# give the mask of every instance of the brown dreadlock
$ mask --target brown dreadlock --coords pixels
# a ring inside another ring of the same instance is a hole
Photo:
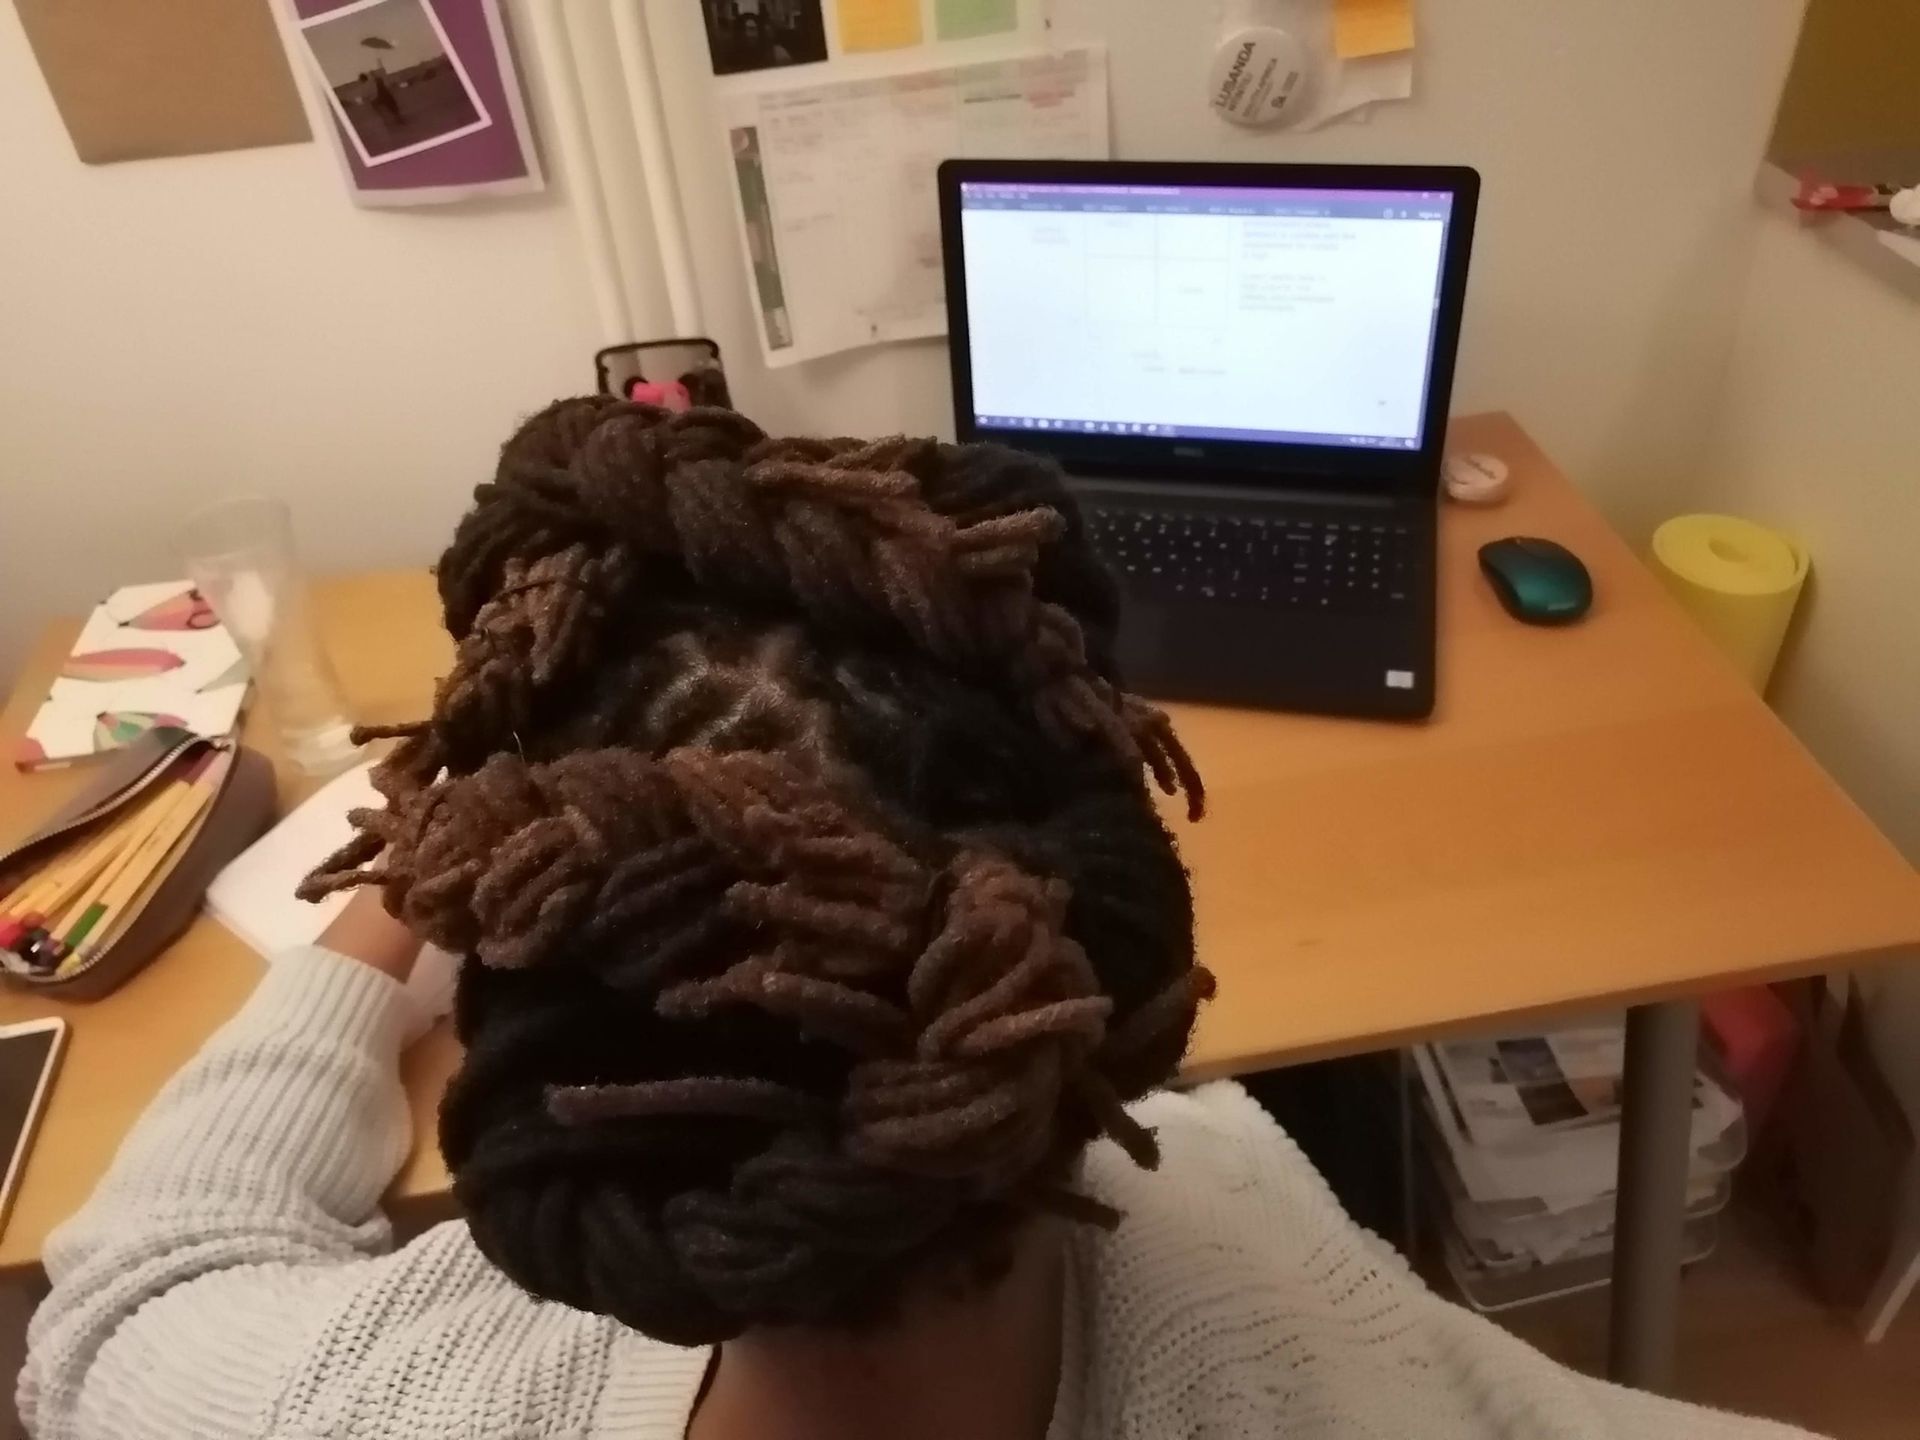
[[[1154,1142],[1120,1107],[1171,1073],[1212,980],[1193,963],[1187,879],[1142,784],[1142,767],[1199,815],[1200,781],[1162,714],[1118,689],[1109,662],[1116,598],[1054,468],[1010,451],[921,441],[770,440],[739,414],[587,399],[555,403],[512,437],[439,567],[440,592],[457,653],[427,722],[380,732],[399,741],[374,774],[385,809],[355,812],[356,838],[307,879],[303,896],[379,883],[389,908],[426,939],[466,955],[455,1016],[467,1054],[441,1111],[441,1142],[477,1244],[531,1293],[605,1313],[674,1344],[712,1343],[759,1323],[842,1323],[877,1313],[914,1275],[943,1260],[985,1256],[1033,1209],[1111,1220],[1069,1187],[1079,1150],[1103,1133],[1152,1166]]]

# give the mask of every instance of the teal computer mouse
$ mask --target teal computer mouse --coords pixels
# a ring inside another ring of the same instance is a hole
[[[1478,550],[1480,565],[1505,609],[1517,619],[1534,624],[1547,625],[1571,623],[1588,613],[1594,595],[1588,570],[1570,551],[1548,539],[1515,535],[1489,543]]]

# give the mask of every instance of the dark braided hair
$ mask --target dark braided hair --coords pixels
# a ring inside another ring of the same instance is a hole
[[[467,1054],[441,1108],[441,1143],[477,1245],[530,1293],[608,1315],[673,1344],[713,1343],[766,1323],[847,1324],[881,1315],[909,1282],[949,1263],[987,1270],[1023,1217],[1042,1210],[1110,1224],[1112,1215],[1071,1189],[1080,1151],[1103,1133],[1151,1167],[1154,1142],[1120,1107],[1172,1073],[1212,979],[1194,964],[1187,878],[1146,790],[1142,769],[1199,815],[1201,784],[1163,715],[1118,688],[1109,659],[1118,601],[1054,466],[1004,449],[909,440],[772,440],[731,410],[666,411],[598,397],[554,403],[513,436],[442,561],[438,584],[457,654],[426,722],[363,734],[399,740],[374,773],[385,808],[355,812],[356,837],[301,887],[307,898],[366,883],[420,936],[465,956],[455,1016]]]

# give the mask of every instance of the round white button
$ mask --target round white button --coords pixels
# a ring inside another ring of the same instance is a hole
[[[1497,503],[1505,498],[1509,483],[1509,467],[1498,457],[1483,453],[1470,453],[1459,455],[1448,455],[1443,462],[1442,475],[1448,496],[1459,503],[1486,505]]]

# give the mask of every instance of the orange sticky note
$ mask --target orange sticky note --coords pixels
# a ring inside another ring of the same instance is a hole
[[[848,53],[894,49],[920,44],[923,39],[920,0],[838,0],[841,50]]]
[[[1336,0],[1334,16],[1334,39],[1337,56],[1349,59],[1400,52],[1414,48],[1415,40],[1411,0]]]

